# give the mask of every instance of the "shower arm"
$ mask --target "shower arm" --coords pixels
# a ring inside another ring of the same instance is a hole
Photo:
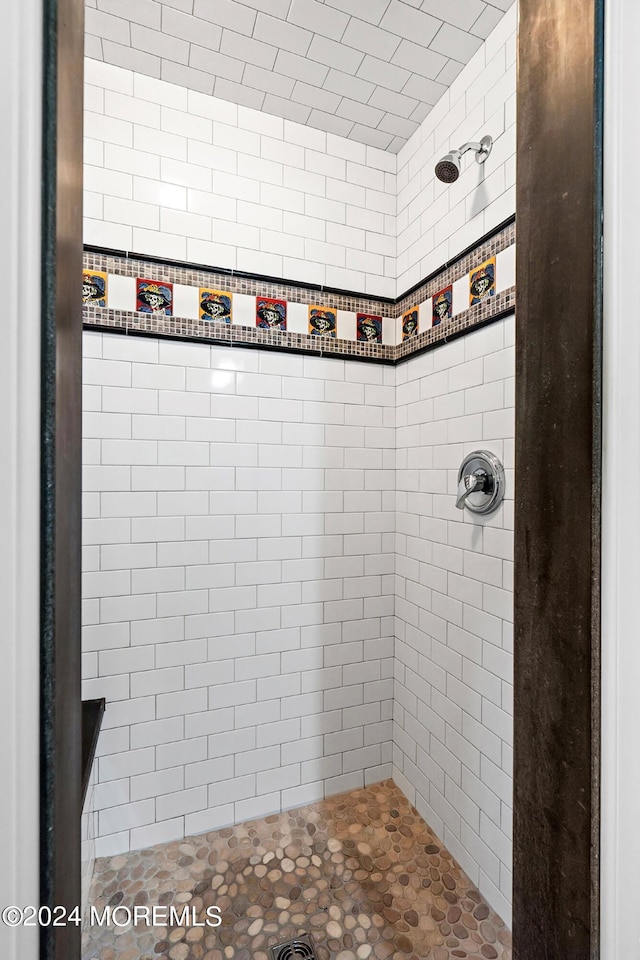
[[[457,152],[461,156],[470,151],[474,151],[476,161],[480,164],[484,163],[491,151],[493,141],[490,136],[484,136],[480,142],[468,142],[461,146]]]
[[[468,142],[461,146],[457,151],[461,156],[472,150],[477,153],[483,149],[481,142]]]

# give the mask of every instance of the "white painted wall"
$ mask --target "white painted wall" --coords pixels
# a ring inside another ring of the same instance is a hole
[[[640,127],[635,99],[637,83],[637,47],[640,36],[640,8],[634,0],[606,4],[604,171],[604,306],[602,564],[602,668],[601,957],[622,960],[640,957],[640,936],[636,926],[625,921],[635,913],[635,887],[640,849],[640,824],[637,813],[640,794],[640,763],[638,759],[637,733],[639,718],[638,691],[640,684],[640,608],[638,602],[638,571],[640,567],[640,505],[632,490],[640,468],[640,332],[637,321],[636,267],[639,254],[636,224],[640,211],[640,186],[637,173],[637,160],[640,149]]]
[[[85,61],[85,243],[387,296],[395,296],[395,155],[347,139],[128,70],[89,59]]]
[[[106,855],[262,816],[390,776],[393,678],[393,591],[395,506],[395,369],[378,365],[86,332],[84,379],[84,696],[108,699],[98,749],[98,780],[93,801],[99,813],[98,855]]]
[[[399,294],[417,283],[515,212],[515,156],[516,50],[517,4],[514,4],[442,97],[416,132],[398,154],[397,181],[397,287]],[[435,177],[434,168],[439,157],[469,141],[478,141],[486,133],[494,138],[492,153],[482,167],[477,164],[472,153],[463,156],[461,175],[454,185],[444,185]]]
[[[512,610],[515,324],[512,316],[397,367],[397,481],[396,640],[394,711],[394,778],[506,923],[511,921],[512,724]],[[458,468],[465,455],[485,447],[504,461],[506,481],[505,500],[496,512],[483,517],[455,507]]]
[[[0,539],[3,546],[0,564],[0,606],[3,618],[3,664],[0,673],[0,761],[3,773],[3,788],[0,795],[0,847],[4,864],[0,876],[0,900],[1,906],[39,904],[39,566],[40,324],[39,285],[32,280],[40,274],[42,44],[41,5],[35,0],[26,0],[5,9],[0,40],[0,83],[4,92],[0,105],[0,119],[5,136],[0,159],[0,254],[5,265],[3,347],[0,353],[0,393],[3,412],[0,429],[3,468],[0,472]],[[0,923],[0,947],[4,956],[36,960],[39,954],[38,928],[12,928]],[[24,310],[25,290],[31,288],[30,309]]]

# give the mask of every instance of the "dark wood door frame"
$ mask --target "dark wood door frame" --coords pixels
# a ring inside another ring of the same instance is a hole
[[[520,0],[519,55],[518,61],[516,411],[514,774],[514,960],[592,960],[599,956],[599,612],[600,555],[601,341],[602,90],[603,4],[600,0]]]
[[[601,78],[602,0],[520,0],[517,183],[517,302],[515,611],[514,960],[594,960],[598,955],[598,903],[600,359]],[[72,908],[80,903],[81,706],[80,702],[81,316],[78,293],[82,258],[82,154],[83,0],[44,0],[43,374],[42,387],[42,530],[41,903]],[[80,929],[71,927],[42,929],[41,957],[50,960],[80,960]]]
[[[81,903],[81,690],[81,589],[81,408],[82,318],[78,284],[82,268],[82,197],[84,0],[44,0],[42,265],[41,599],[41,825],[40,892],[42,905],[65,907],[69,912]],[[81,929],[72,924],[65,927],[41,927],[41,960],[80,960]]]

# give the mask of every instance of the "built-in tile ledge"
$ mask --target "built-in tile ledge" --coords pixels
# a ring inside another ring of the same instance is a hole
[[[115,251],[86,249],[84,259],[83,294],[85,327],[127,334],[211,342],[217,345],[249,347],[394,364],[505,316],[515,308],[515,222],[513,217],[395,301],[310,286],[185,264],[169,263]]]
[[[84,805],[90,780],[98,739],[103,717],[106,707],[106,702],[104,698],[82,701],[82,801]]]

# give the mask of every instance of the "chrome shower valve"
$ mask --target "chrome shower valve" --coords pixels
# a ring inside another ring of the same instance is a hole
[[[498,508],[504,496],[505,482],[503,466],[497,457],[489,451],[477,450],[465,457],[459,471],[456,503],[456,507],[460,509],[468,508],[472,513],[485,514],[492,512]]]

